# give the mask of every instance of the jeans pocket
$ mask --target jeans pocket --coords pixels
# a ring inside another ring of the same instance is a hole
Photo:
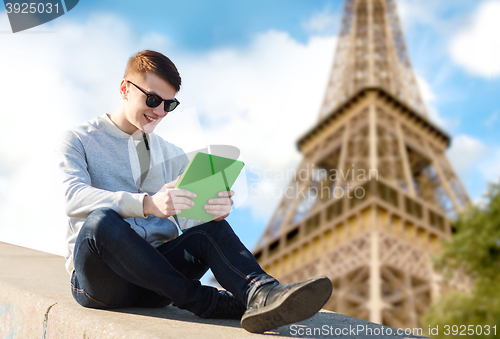
[[[107,309],[112,307],[94,299],[89,295],[84,290],[79,288],[78,281],[74,270],[71,277],[71,291],[73,297],[77,303],[84,307],[90,308]]]

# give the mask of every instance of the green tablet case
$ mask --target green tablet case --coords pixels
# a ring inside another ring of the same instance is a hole
[[[218,198],[218,192],[230,189],[244,166],[244,162],[219,156],[198,152],[188,165],[175,187],[185,189],[193,192],[198,196],[195,198],[189,198],[195,202],[195,205],[188,210],[184,210],[176,216],[183,218],[206,221],[211,221],[215,215],[207,213],[204,206],[210,198]]]

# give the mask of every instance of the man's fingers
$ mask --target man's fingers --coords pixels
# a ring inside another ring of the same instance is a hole
[[[174,188],[180,178],[180,177],[179,175],[176,179],[164,185],[168,188]]]
[[[191,198],[196,198],[197,195],[195,193],[185,189],[172,189],[171,188],[170,193],[172,196],[183,196]]]
[[[183,210],[187,210],[191,208],[193,206],[190,204],[176,203],[172,205],[167,207],[167,211],[174,211],[176,212],[172,214],[177,214],[181,212]]]
[[[218,194],[219,197],[231,197],[235,195],[234,191],[230,190],[228,191],[220,191]]]
[[[224,215],[220,217],[213,216],[215,217],[211,220],[217,221],[220,221],[224,219],[230,215],[228,214]]]
[[[212,198],[207,201],[208,204],[212,204],[227,205],[232,205],[232,199],[228,198]]]
[[[207,213],[215,215],[214,216],[214,218],[217,218],[223,216],[227,216],[230,214],[226,211],[219,211],[207,210]]]
[[[192,206],[195,204],[193,201],[186,197],[180,196],[172,196],[172,202],[176,207],[178,204],[182,204]]]
[[[211,214],[228,213],[231,211],[231,205],[204,205],[205,210],[209,213]]]

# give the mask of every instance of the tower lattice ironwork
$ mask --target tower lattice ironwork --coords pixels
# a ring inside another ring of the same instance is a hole
[[[317,124],[299,139],[298,147],[304,156],[253,254],[264,268],[282,282],[300,281],[323,273],[333,281],[334,293],[325,307],[334,311],[394,327],[419,326],[419,316],[440,292],[439,276],[432,269],[430,256],[440,250],[440,241],[451,236],[450,217],[470,202],[467,194],[444,153],[451,141],[446,133],[429,120],[416,81],[405,45],[394,0],[346,0],[336,54]]]

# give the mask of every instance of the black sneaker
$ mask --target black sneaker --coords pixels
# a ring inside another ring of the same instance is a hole
[[[229,292],[224,290],[219,290],[219,297],[215,308],[210,315],[205,318],[210,319],[235,319],[240,320],[246,309],[245,305],[237,299]]]
[[[244,314],[241,320],[241,324],[244,329],[253,333],[262,333],[268,330],[307,319],[313,316],[323,307],[330,297],[332,292],[332,285],[330,280],[326,276],[322,276],[303,282],[282,285],[278,283],[265,284],[252,296],[247,310]]]

